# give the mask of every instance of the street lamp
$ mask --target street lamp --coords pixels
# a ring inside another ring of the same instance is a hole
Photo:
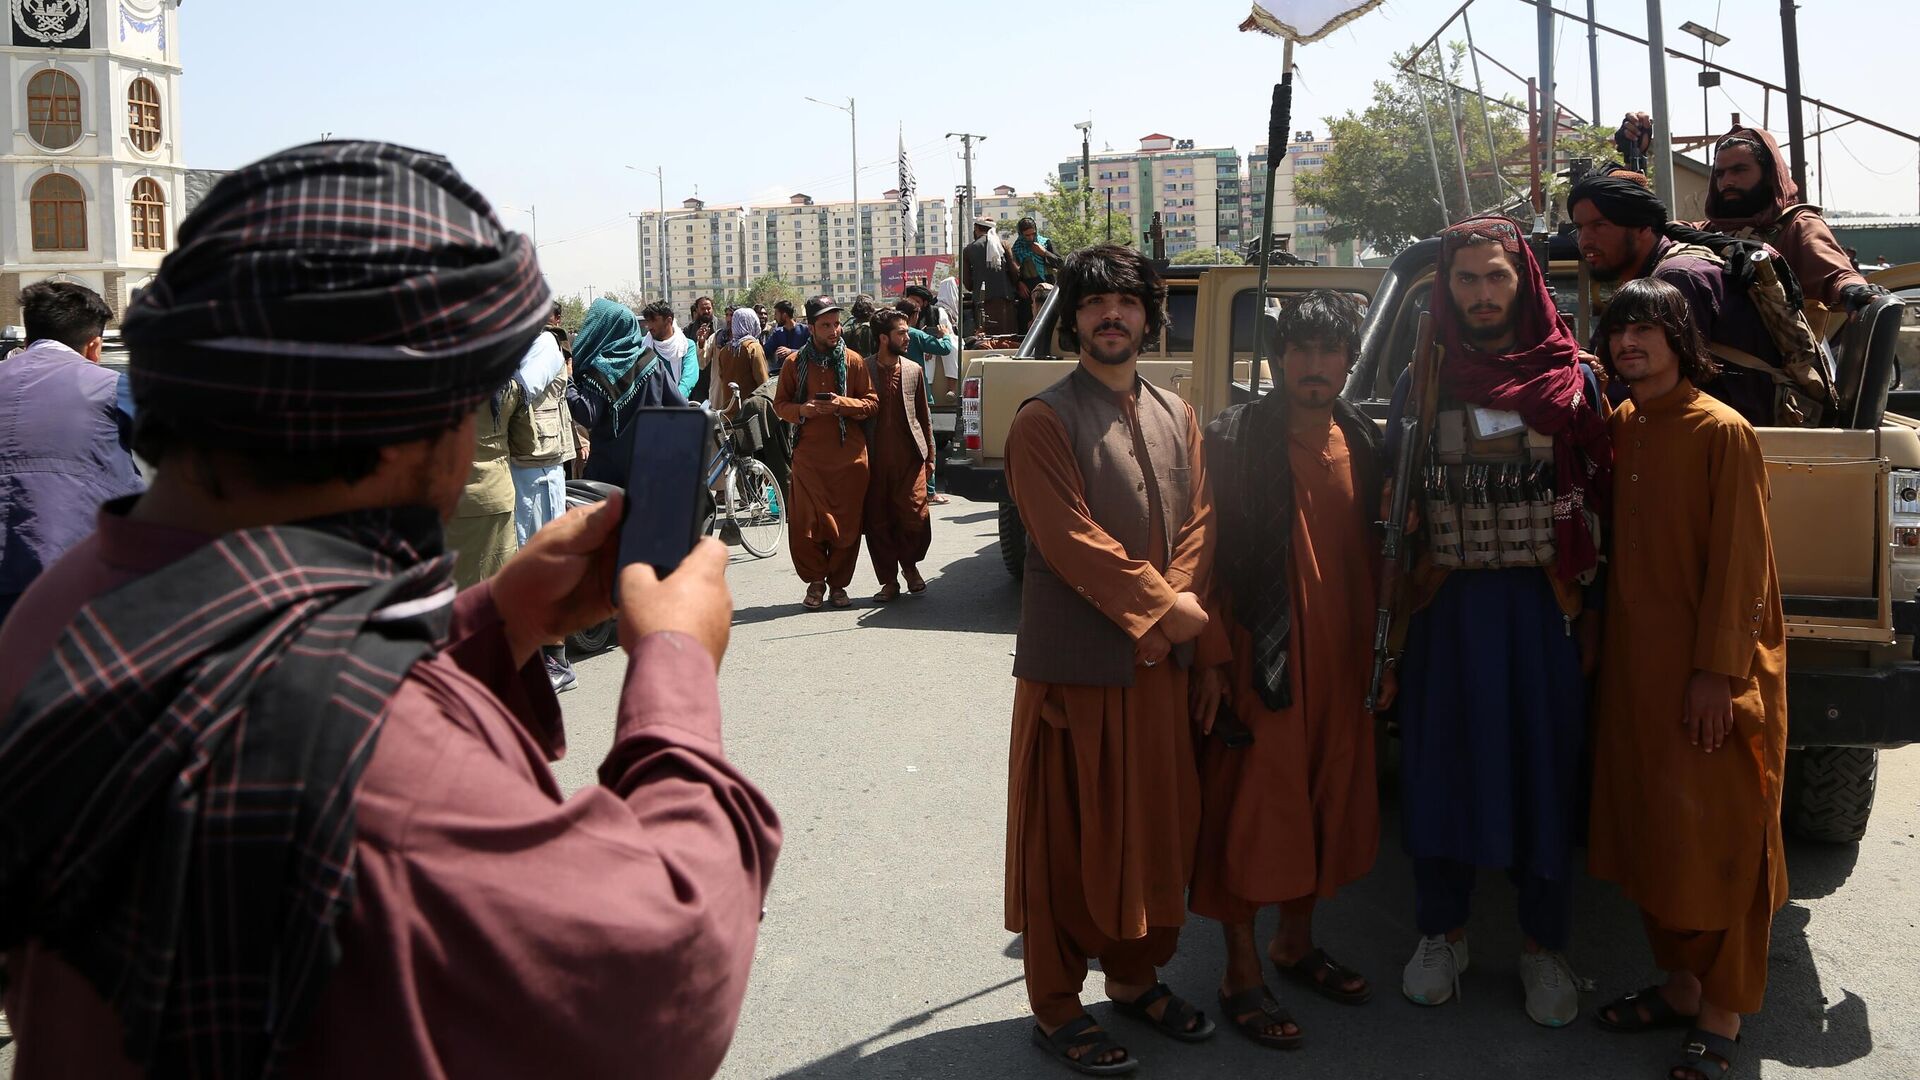
[[[1708,141],[1703,151],[1710,165],[1713,155],[1711,144],[1713,134],[1710,116],[1709,88],[1720,85],[1721,77],[1719,70],[1710,70],[1707,66],[1707,51],[1709,46],[1721,47],[1731,42],[1729,37],[1693,21],[1688,21],[1679,26],[1682,31],[1700,39],[1702,69],[1698,76],[1698,83],[1702,90],[1703,116],[1703,137]]]
[[[1082,166],[1080,184],[1083,195],[1083,223],[1091,215],[1090,137],[1091,120],[1074,124],[1074,127],[1082,133]]]
[[[663,165],[650,170],[627,164],[626,169],[655,176],[659,190],[659,208],[657,220],[655,254],[660,261],[663,269],[664,292],[662,298],[671,303],[671,276],[670,259],[667,254],[665,231],[664,187]],[[641,268],[641,288],[645,290],[644,256]]]
[[[538,245],[537,238],[537,214],[535,204],[530,204],[528,208],[519,208],[502,204],[498,207],[503,210],[528,214],[532,222],[530,233],[530,237],[537,252]]]
[[[853,207],[856,273],[855,293],[864,292],[864,248],[862,240],[862,225],[858,195],[857,118],[855,107],[855,99],[850,96],[845,106],[808,96],[806,100],[846,112],[850,119],[850,142],[852,153],[853,179]]]

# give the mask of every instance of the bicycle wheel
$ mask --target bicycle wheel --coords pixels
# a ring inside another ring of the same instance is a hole
[[[768,558],[778,550],[785,531],[786,516],[784,498],[770,469],[756,458],[744,457],[736,460],[728,491],[729,515],[744,548],[758,558]]]

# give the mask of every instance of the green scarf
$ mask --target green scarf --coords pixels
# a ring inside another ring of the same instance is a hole
[[[796,376],[796,384],[800,394],[807,395],[810,384],[810,365],[816,363],[830,367],[835,377],[836,394],[846,396],[848,379],[845,344],[837,341],[830,352],[821,353],[810,336],[807,342],[798,353],[795,361],[799,366]],[[838,422],[840,441],[844,444],[848,430],[846,418],[839,415]]]

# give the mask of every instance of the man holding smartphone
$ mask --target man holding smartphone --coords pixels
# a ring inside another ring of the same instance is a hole
[[[1187,692],[1192,645],[1209,621],[1202,601],[1212,564],[1213,520],[1199,427],[1186,401],[1139,378],[1138,354],[1165,324],[1166,286],[1149,260],[1135,250],[1107,244],[1074,253],[1063,272],[1064,343],[1080,353],[1074,372],[1024,404],[1013,420],[1007,446],[1008,483],[1029,539],[1014,669],[1017,680],[1010,750],[1006,908],[1007,929],[1021,934],[1028,995],[1037,1023],[1030,1036],[1047,1053],[1076,1071],[1126,1072],[1135,1060],[1103,1031],[1079,1000],[1090,958],[1099,957],[1107,995],[1120,1011],[1174,1041],[1199,1042],[1213,1035],[1214,1024],[1158,980],[1156,970],[1171,959],[1183,921],[1201,807]]]
[[[9,1013],[16,1019],[19,1075],[319,1076],[632,1076],[698,1080],[718,1070],[737,1020],[781,832],[773,808],[722,752],[716,672],[730,634],[725,547],[707,538],[664,580],[643,564],[620,572],[620,638],[631,659],[599,781],[564,799],[548,766],[567,738],[539,646],[612,617],[620,496],[551,521],[490,580],[456,594],[442,534],[470,470],[476,415],[511,378],[546,317],[550,295],[527,237],[509,232],[445,158],[386,144],[332,140],[287,150],[226,176],[178,229],[178,246],[125,316],[140,454],[160,467],[147,494],[106,504],[95,532],[37,580],[0,636],[0,834],[9,837],[0,884]]]
[[[1379,834],[1372,718],[1366,708],[1376,593],[1374,495],[1381,487],[1380,434],[1371,419],[1338,395],[1355,357],[1361,318],[1356,303],[1338,291],[1315,290],[1290,303],[1276,324],[1262,320],[1280,367],[1272,390],[1258,401],[1223,411],[1206,429],[1219,520],[1220,555],[1195,678],[1198,721],[1211,734],[1199,752],[1204,810],[1190,902],[1192,911],[1222,922],[1228,961],[1218,996],[1224,1013],[1244,1035],[1263,1045],[1287,1050],[1301,1043],[1301,1031],[1267,988],[1253,924],[1261,908],[1277,904],[1282,917],[1264,956],[1282,978],[1344,1005],[1368,1000],[1371,987],[1314,945],[1312,923],[1316,903],[1371,870]]]
[[[809,610],[819,610],[830,596],[835,609],[852,606],[847,592],[857,561],[869,470],[865,423],[880,407],[863,357],[841,343],[841,307],[824,294],[806,303],[810,339],[781,371],[774,407],[779,416],[799,429],[793,456],[789,511],[790,547],[796,572],[808,587],[802,604]]]

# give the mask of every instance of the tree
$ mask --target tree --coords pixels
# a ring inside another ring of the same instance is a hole
[[[1238,253],[1227,248],[1211,247],[1203,247],[1180,253],[1170,259],[1171,264],[1224,265],[1242,265],[1243,261]]]
[[[584,320],[587,304],[582,296],[576,295],[568,295],[557,298],[561,308],[561,327],[570,335],[576,333]]]
[[[1107,242],[1109,225],[1104,198],[1096,191],[1090,213],[1082,192],[1064,187],[1055,176],[1048,176],[1046,182],[1048,191],[1023,203],[1023,213],[1045,220],[1047,235],[1061,255]],[[1111,242],[1127,246],[1138,246],[1131,213],[1115,209],[1111,221]],[[1011,227],[1004,230],[1011,236]]]
[[[1447,224],[1436,195],[1433,158],[1429,156],[1421,100],[1432,129],[1447,209],[1458,219],[1468,206],[1477,211],[1511,207],[1524,200],[1528,163],[1524,116],[1499,102],[1489,104],[1468,90],[1443,88],[1438,81],[1439,62],[1423,57],[1424,79],[1416,89],[1414,74],[1401,70],[1405,55],[1394,57],[1394,80],[1375,82],[1373,103],[1362,112],[1327,118],[1333,145],[1319,174],[1302,174],[1295,179],[1295,201],[1325,209],[1332,223],[1325,234],[1332,243],[1353,240],[1392,255]],[[1456,88],[1466,87],[1463,45],[1453,44],[1446,79]],[[1460,177],[1463,147],[1470,197],[1462,199]],[[1447,105],[1450,95],[1461,122],[1457,134]],[[1489,156],[1487,140],[1488,121],[1493,131],[1494,154]]]
[[[724,305],[747,306],[758,304],[764,305],[770,309],[776,301],[783,299],[792,301],[798,308],[804,301],[804,291],[800,286],[787,282],[777,274],[769,273],[754,278],[745,289],[731,292],[724,299]]]

